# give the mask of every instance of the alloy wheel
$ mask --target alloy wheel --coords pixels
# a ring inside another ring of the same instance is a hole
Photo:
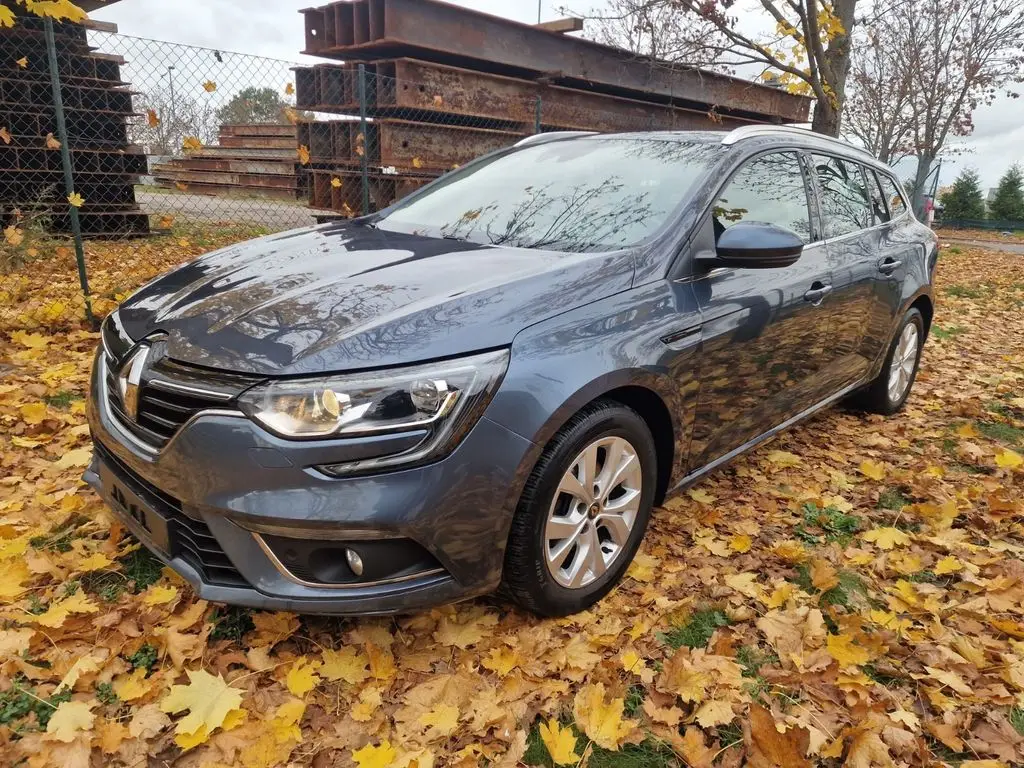
[[[566,588],[575,589],[586,587],[604,574],[624,551],[639,512],[642,494],[643,474],[637,451],[625,438],[607,435],[594,441],[580,452],[563,476],[554,495],[544,530],[544,552],[548,570],[557,583]]]
[[[894,403],[898,403],[905,395],[909,387],[916,365],[919,346],[919,333],[916,325],[911,322],[904,327],[893,355],[890,367],[888,387],[889,398]]]

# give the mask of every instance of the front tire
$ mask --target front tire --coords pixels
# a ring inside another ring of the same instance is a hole
[[[633,410],[614,401],[598,400],[574,416],[549,443],[527,481],[514,517],[505,556],[502,591],[524,608],[543,616],[562,616],[585,610],[611,591],[627,569],[642,541],[653,505],[657,474],[657,462],[653,438],[644,420]]]
[[[853,398],[853,404],[860,409],[885,415],[892,415],[901,410],[909,396],[917,375],[925,337],[923,315],[917,308],[911,308],[905,315],[890,345],[882,370],[872,383]]]

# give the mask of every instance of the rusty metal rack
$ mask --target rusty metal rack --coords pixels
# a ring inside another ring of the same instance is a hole
[[[131,90],[121,77],[122,57],[98,53],[88,44],[86,28],[74,23],[54,24],[54,43],[71,166],[76,178],[76,192],[92,204],[81,209],[78,216],[84,236],[138,236],[149,232],[148,216],[135,204],[134,186],[148,166],[142,149],[130,143],[127,122],[134,116]],[[56,139],[55,105],[42,18],[21,14],[14,28],[0,28],[0,42],[5,62],[0,79],[0,124],[10,140],[0,141],[0,216],[4,227],[20,216],[29,216],[53,234],[72,231],[65,189],[60,145]]]
[[[186,187],[190,193],[213,195],[232,194],[294,200],[302,194],[296,154],[296,127],[288,124],[259,123],[255,124],[220,125],[218,145],[205,147],[153,167],[153,175],[158,185],[166,187]]]
[[[640,57],[625,51],[433,0],[340,0],[324,7],[305,9],[305,53],[342,61],[294,68],[297,109],[343,116],[338,120],[300,123],[297,142],[309,152],[311,206],[353,215],[378,209],[453,167],[537,132],[556,130],[634,131],[641,130],[727,130],[746,124],[807,120],[809,100],[765,85]]]

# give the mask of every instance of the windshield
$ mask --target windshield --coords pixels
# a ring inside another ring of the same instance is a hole
[[[685,143],[672,140],[620,137],[598,137],[553,142],[519,149],[449,175],[429,191],[407,202],[376,223],[383,229],[468,240],[485,244],[579,252],[616,249],[639,243],[658,230],[721,149],[717,143]]]

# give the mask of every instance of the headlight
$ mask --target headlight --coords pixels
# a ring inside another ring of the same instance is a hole
[[[240,397],[239,405],[248,416],[276,434],[291,439],[339,438],[423,430],[427,434],[410,455],[402,454],[403,461],[436,457],[457,441],[479,418],[508,368],[509,352],[502,350],[454,360],[404,368],[312,379],[271,382],[249,390]]]

